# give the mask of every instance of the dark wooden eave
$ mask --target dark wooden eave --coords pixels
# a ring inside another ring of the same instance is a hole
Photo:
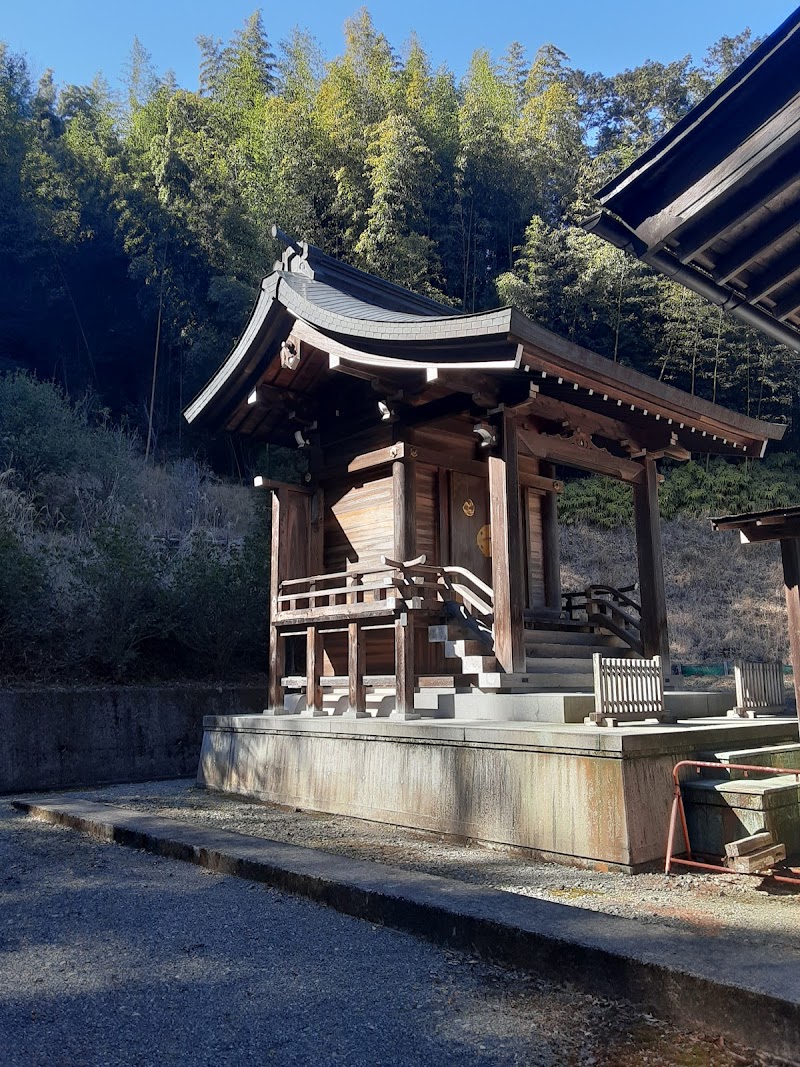
[[[800,12],[799,8],[709,95],[644,154],[597,193],[604,209],[585,223],[585,229],[626,250],[780,342],[800,351]]]
[[[308,274],[307,261],[294,254],[285,258],[264,282],[253,312],[239,342],[211,380],[184,412],[188,422],[290,445],[298,429],[329,417],[330,409],[343,408],[360,420],[379,420],[379,402],[386,417],[409,425],[467,413],[475,418],[504,405],[538,431],[567,435],[579,430],[596,436],[624,458],[645,453],[685,458],[691,453],[761,456],[768,440],[780,440],[785,428],[742,416],[613,362],[560,337],[510,307],[467,315],[439,306],[437,314],[398,310],[396,293],[386,295],[379,284],[370,295],[367,282],[360,280],[358,296],[329,270],[325,280]],[[300,353],[295,369],[282,365],[280,354],[287,342]],[[563,453],[564,446],[553,439],[553,453]]]

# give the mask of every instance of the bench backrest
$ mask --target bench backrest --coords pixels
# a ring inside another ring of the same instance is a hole
[[[744,710],[758,710],[783,708],[785,699],[784,695],[783,664],[777,661],[753,662],[737,660],[734,665],[737,708]]]
[[[664,713],[664,684],[660,655],[651,659],[631,658],[607,658],[596,652],[593,657],[595,708],[595,715],[603,720],[630,721],[661,717]]]

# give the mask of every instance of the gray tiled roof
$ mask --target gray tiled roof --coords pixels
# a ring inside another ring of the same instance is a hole
[[[420,322],[430,318],[430,314],[422,315],[391,310],[374,304],[367,303],[320,281],[310,279],[300,274],[281,271],[281,276],[285,283],[305,300],[321,309],[349,319],[389,322]]]

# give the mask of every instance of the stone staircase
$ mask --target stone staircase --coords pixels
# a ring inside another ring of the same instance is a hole
[[[491,639],[487,633],[477,634],[466,621],[455,619],[444,624],[429,627],[428,638],[431,643],[444,643],[445,657],[458,663],[454,670],[468,679],[471,685],[485,691],[540,692],[591,692],[593,688],[592,656],[597,653],[618,658],[637,657],[637,653],[619,638],[582,629],[558,627],[525,630],[526,674],[508,674],[501,671],[492,650]]]

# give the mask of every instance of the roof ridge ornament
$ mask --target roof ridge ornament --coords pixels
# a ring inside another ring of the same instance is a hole
[[[309,243],[305,240],[299,241],[293,238],[275,224],[271,228],[271,234],[273,238],[281,241],[287,245],[279,260],[274,263],[273,270],[302,275],[312,280],[315,276],[313,269],[308,259],[309,255]]]

